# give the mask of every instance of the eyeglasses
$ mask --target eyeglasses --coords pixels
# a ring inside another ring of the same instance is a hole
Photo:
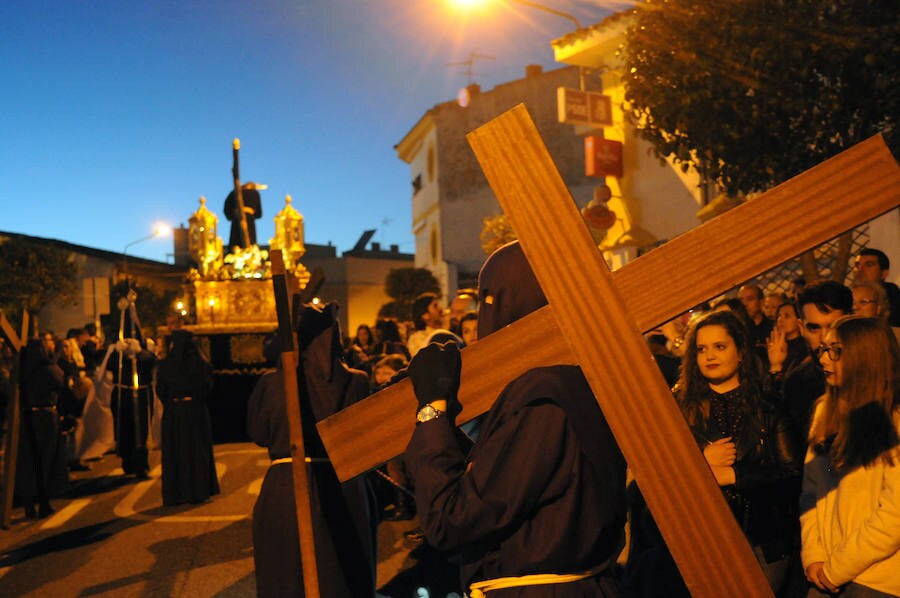
[[[825,345],[820,345],[815,351],[815,355],[820,360],[823,354],[828,353],[830,359],[835,362],[840,360],[842,353],[842,347],[838,345],[827,346]]]
[[[874,303],[876,303],[876,299],[861,299],[857,301],[854,301],[853,305],[855,307],[859,305],[866,305]]]

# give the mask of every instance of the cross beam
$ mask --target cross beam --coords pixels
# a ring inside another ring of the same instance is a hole
[[[802,252],[897,207],[900,179],[896,162],[879,136],[857,145],[789,181],[646,254],[612,273],[613,282],[638,329],[644,332]],[[501,388],[529,369],[545,365],[577,363],[558,327],[550,305],[462,350],[462,381],[459,396],[464,409],[457,422],[464,423],[488,411]],[[343,482],[404,452],[414,429],[414,417],[407,417],[415,405],[411,383],[406,379],[318,423],[318,430],[339,477]],[[774,238],[759,234],[767,229],[776,233]],[[601,309],[595,304],[588,313]]]

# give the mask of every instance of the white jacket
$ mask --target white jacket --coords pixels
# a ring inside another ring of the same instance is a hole
[[[859,467],[840,477],[839,473],[832,470],[829,457],[825,455],[816,455],[811,449],[807,451],[804,469],[803,488],[800,501],[802,545],[801,557],[804,570],[812,563],[823,562],[825,574],[833,584],[844,585],[851,581],[876,590],[894,595],[900,595],[900,446],[892,449],[895,465],[887,466],[880,460],[867,467]],[[893,415],[895,424],[900,431],[900,410]],[[821,416],[821,401],[815,411],[814,420]]]

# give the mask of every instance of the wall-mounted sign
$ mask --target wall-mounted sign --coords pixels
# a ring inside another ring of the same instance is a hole
[[[620,178],[623,173],[623,147],[621,142],[610,140],[595,136],[588,136],[584,138],[585,154],[585,172],[586,176],[602,177],[609,176]]]
[[[594,127],[612,126],[611,97],[595,92],[588,92],[570,88],[560,87],[557,90],[558,100],[558,120],[562,123],[576,125],[585,125]]]

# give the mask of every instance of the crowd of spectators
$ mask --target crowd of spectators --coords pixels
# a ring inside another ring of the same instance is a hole
[[[900,596],[900,290],[887,280],[890,264],[884,253],[866,248],[855,257],[852,284],[792,278],[785,293],[745,283],[731,296],[698,306],[647,335],[648,346],[672,392],[722,493],[776,596]],[[22,355],[22,430],[16,494],[28,517],[45,517],[53,512],[48,498],[65,490],[68,471],[86,468],[78,434],[106,364],[104,344],[92,325],[68,331],[63,339],[48,331],[29,341]],[[350,339],[325,342],[351,374],[365,373],[372,393],[398,379],[418,352],[429,345],[451,343],[461,348],[478,341],[478,293],[466,289],[445,307],[438,296],[427,292],[415,300],[410,324],[386,318],[358,326]],[[634,480],[629,486],[630,543],[620,559],[619,583],[626,596],[687,595],[687,590]],[[415,517],[414,482],[401,455],[380,469],[379,519],[406,520]],[[193,360],[190,367],[173,363],[163,370],[172,372],[167,408],[176,402],[187,414],[193,400],[209,391],[184,372],[209,371],[187,336],[183,341]],[[183,498],[169,485],[167,504],[203,500],[218,491],[208,440],[195,450],[206,458],[202,490]],[[12,353],[0,338],[0,417],[6,413]],[[464,429],[474,441],[479,434],[477,419]],[[424,533],[418,527],[406,533],[409,539],[421,539]],[[316,334],[339,328],[332,321]]]

